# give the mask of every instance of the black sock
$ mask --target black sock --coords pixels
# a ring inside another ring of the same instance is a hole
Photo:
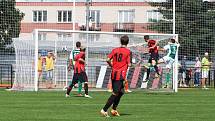
[[[112,109],[115,110],[116,110],[117,107],[123,94],[121,91],[119,94],[115,99],[113,103],[113,105]]]
[[[150,69],[149,67],[147,70],[147,75],[146,79],[148,80],[149,79]]]
[[[67,89],[67,93],[65,93],[69,95],[72,89],[72,87],[70,85]]]
[[[156,71],[157,74],[160,75],[159,72],[158,66],[156,64],[154,67]]]
[[[88,95],[88,84],[86,83],[84,83],[84,86],[85,94]]]
[[[105,106],[104,106],[103,110],[106,112],[108,109],[113,103],[116,97],[117,96],[112,94],[109,98]]]
[[[67,89],[67,93],[65,93],[69,95],[72,89],[75,84],[76,83],[71,83]]]

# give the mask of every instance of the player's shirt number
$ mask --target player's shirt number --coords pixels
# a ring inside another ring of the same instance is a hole
[[[115,59],[117,62],[121,62],[122,60],[122,58],[123,54],[121,53],[118,54],[117,52],[116,54],[114,54]]]

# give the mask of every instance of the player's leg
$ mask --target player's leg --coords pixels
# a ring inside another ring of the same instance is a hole
[[[107,112],[107,111],[114,102],[115,98],[117,97],[116,90],[114,88],[118,85],[119,81],[113,80],[112,81],[112,86],[113,90],[112,94],[108,99],[105,105],[101,111],[101,114],[106,117],[109,117],[108,113]]]
[[[165,87],[167,88],[169,86],[171,73],[170,70],[169,66],[167,69],[165,80]]]
[[[89,97],[88,90],[88,78],[86,72],[82,72],[79,78],[79,80],[82,82],[80,83],[84,82],[84,85],[85,97],[90,98],[92,97],[90,95]]]
[[[156,65],[158,65],[158,61],[159,57],[158,53],[153,53],[153,58],[152,65],[153,65],[156,72],[158,76],[160,75],[158,66]]]
[[[78,81],[78,95],[80,95],[81,97],[82,85],[81,81]]]
[[[124,80],[120,80],[122,81],[119,81],[118,85],[113,88],[113,91],[116,92],[117,97],[115,99],[113,103],[113,108],[112,106],[111,114],[114,116],[120,116],[120,115],[117,110],[116,110],[122,96],[123,96],[124,92],[124,82],[125,84]]]
[[[174,62],[175,61],[170,58],[165,57],[167,58],[163,60],[165,60],[166,63],[167,61],[166,65],[166,69],[167,69],[166,73],[165,82],[165,87],[167,88],[169,85],[171,78],[170,80],[171,74],[171,69]]]
[[[78,78],[78,75],[80,74],[74,73],[72,81],[72,84],[71,82],[67,89],[66,96],[67,97],[69,97],[69,95],[72,89],[77,82]]]
[[[150,70],[150,68],[147,68],[147,73],[146,80],[149,80]],[[152,58],[150,57],[148,61],[149,65],[153,64],[152,63]]]
[[[129,90],[129,85],[127,80],[125,80],[125,92],[127,93],[131,92],[133,91]]]

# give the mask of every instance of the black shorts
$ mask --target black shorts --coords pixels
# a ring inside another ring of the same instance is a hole
[[[154,52],[151,52],[150,55],[150,59],[149,57],[148,63],[152,63],[152,60],[155,60],[157,64],[159,58],[159,54]]]
[[[121,81],[117,80],[112,80],[112,88],[114,93],[116,94],[120,92],[124,93],[124,80],[119,80]]]
[[[78,83],[79,80],[81,83],[86,82],[88,82],[88,78],[86,72],[82,72],[80,73],[74,73],[74,75],[72,81],[74,83]]]

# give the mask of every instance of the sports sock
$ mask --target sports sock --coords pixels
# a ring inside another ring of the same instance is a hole
[[[125,81],[125,90],[129,90],[127,89],[129,88],[128,81]]]
[[[119,94],[115,99],[113,103],[113,105],[112,109],[115,110],[116,110],[117,107],[123,94],[121,91]]]
[[[85,94],[88,95],[88,83],[84,83],[84,86]]]
[[[78,94],[81,94],[82,88],[82,84],[79,80],[78,85]]]
[[[67,89],[67,93],[65,93],[69,95],[72,89],[73,88],[69,86]]]
[[[147,76],[146,78],[148,81],[150,73],[150,68],[148,68],[147,71]]]
[[[106,104],[103,109],[105,112],[107,111],[109,107],[113,104],[114,101],[117,96],[112,94],[109,98]]]
[[[166,84],[169,84],[170,80],[170,73],[166,73]]]
[[[69,95],[72,89],[75,84],[76,83],[71,83],[67,89],[67,93],[65,93]]]

